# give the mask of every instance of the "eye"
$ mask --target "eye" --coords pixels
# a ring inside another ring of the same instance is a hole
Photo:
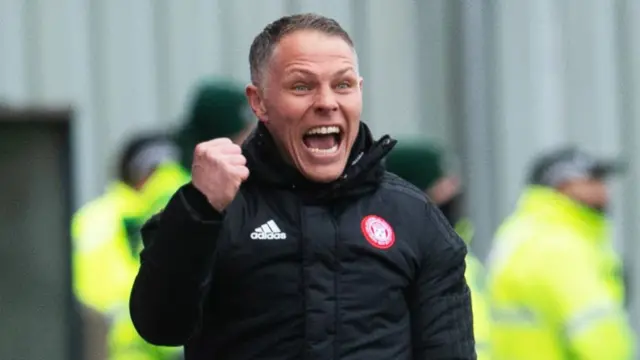
[[[309,91],[310,89],[311,88],[307,85],[303,84],[297,84],[292,87],[292,88],[294,91],[299,92]]]
[[[352,83],[349,81],[341,81],[337,86],[338,89],[348,89],[352,87]]]

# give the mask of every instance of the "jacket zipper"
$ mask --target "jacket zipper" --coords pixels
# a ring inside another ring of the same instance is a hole
[[[339,346],[340,310],[339,302],[340,300],[340,288],[339,284],[341,268],[340,255],[340,242],[339,225],[337,221],[337,215],[334,207],[332,207],[330,213],[331,220],[334,230],[334,251],[335,255],[334,260],[334,290],[335,298],[334,321],[334,359],[339,359]]]

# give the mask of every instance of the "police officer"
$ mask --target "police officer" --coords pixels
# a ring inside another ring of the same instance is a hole
[[[136,328],[143,337],[153,344],[183,346],[188,360],[340,359],[345,360],[475,359],[470,293],[464,277],[466,246],[420,189],[384,171],[382,160],[396,142],[386,136],[376,141],[360,118],[362,107],[362,83],[352,40],[336,21],[312,13],[284,17],[268,25],[254,40],[249,55],[252,83],[245,89],[252,109],[260,123],[241,148],[228,138],[214,139],[197,145],[192,165],[192,181],[176,192],[165,209],[143,227],[144,250],[131,297],[131,312]]]
[[[530,174],[528,184],[520,198],[518,207],[497,231],[494,247],[488,261],[489,285],[494,318],[493,331],[494,349],[499,359],[531,359],[560,360],[570,359],[617,360],[633,358],[634,340],[623,305],[623,282],[620,276],[621,263],[612,246],[606,215],[609,202],[606,179],[617,168],[611,163],[603,162],[576,148],[566,148],[552,151],[535,160]]]
[[[436,204],[450,224],[469,246],[473,237],[473,228],[469,219],[464,216],[463,198],[464,194],[460,179],[449,171],[444,149],[425,139],[406,139],[399,142],[397,146],[391,151],[386,160],[387,170],[399,176],[425,192]],[[471,290],[473,311],[473,316],[477,355],[479,360],[492,360],[490,345],[490,315],[484,286],[485,280],[485,271],[481,261],[469,251],[466,260],[466,269],[465,276]]]
[[[83,304],[100,313],[108,320],[109,326],[107,342],[108,359],[119,360],[161,360],[174,358],[176,349],[162,349],[148,344],[136,334],[131,321],[127,305],[131,287],[138,267],[138,254],[142,246],[139,235],[139,231],[148,207],[144,194],[149,195],[157,185],[149,186],[149,178],[155,171],[178,160],[178,153],[170,139],[158,134],[145,134],[134,138],[125,147],[118,164],[118,178],[110,184],[105,193],[84,205],[72,218],[74,286],[75,294]],[[177,188],[181,184],[177,184],[172,187]]]

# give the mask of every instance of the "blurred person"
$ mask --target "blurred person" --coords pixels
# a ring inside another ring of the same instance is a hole
[[[245,92],[260,123],[241,147],[224,137],[197,144],[192,165],[192,181],[176,192],[166,207],[142,228],[144,246],[130,304],[133,321],[140,334],[152,344],[185,346],[186,360],[338,359],[343,360],[475,359],[470,294],[464,277],[466,246],[422,191],[384,170],[382,160],[396,143],[387,135],[376,141],[360,117],[362,109],[362,84],[353,43],[347,32],[334,20],[311,13],[283,17],[266,26],[255,38],[248,53],[252,79]]]
[[[181,163],[186,170],[191,171],[194,149],[200,143],[216,138],[224,137],[229,138],[236,144],[242,144],[257,122],[244,93],[244,89],[229,81],[208,79],[202,81],[195,86],[193,96],[189,104],[188,113],[182,125],[175,133],[175,139],[181,151]]]
[[[407,139],[399,142],[390,153],[386,160],[387,170],[399,176],[425,192],[441,211],[450,224],[467,244],[471,243],[473,236],[473,228],[469,219],[465,217],[463,202],[464,192],[459,177],[453,174],[446,163],[444,150],[425,139]],[[477,355],[479,360],[492,360],[490,346],[490,310],[488,305],[484,286],[485,280],[485,270],[481,261],[469,251],[466,258],[466,266],[465,276],[471,291],[474,327]]]
[[[621,260],[613,249],[606,216],[610,203],[606,179],[619,168],[615,164],[598,160],[576,148],[565,148],[549,152],[534,161],[527,186],[521,196],[517,209],[499,228],[488,263],[488,286],[494,319],[493,332],[494,349],[498,359],[532,359],[559,360],[569,359],[618,360],[634,358],[634,337],[623,305],[624,289],[621,273]]]
[[[127,305],[131,287],[138,267],[138,254],[142,247],[139,232],[149,205],[145,199],[145,194],[150,197],[159,185],[153,174],[159,171],[169,171],[165,167],[178,160],[178,152],[169,138],[161,135],[153,134],[136,137],[126,146],[119,160],[117,179],[110,184],[105,193],[81,207],[72,218],[74,287],[75,294],[84,305],[100,313],[107,319],[109,325],[107,344],[109,360],[159,360],[175,358],[176,349],[162,349],[148,344],[136,334],[131,321]],[[174,185],[174,189],[180,185]]]
[[[165,193],[174,191],[189,181],[190,177],[180,164],[181,151],[172,140],[171,135],[158,132],[135,136],[125,148],[118,166],[118,180],[113,188],[120,186],[120,191],[124,192],[126,188],[140,198],[139,206],[142,213],[136,212],[133,217],[124,216],[124,222],[130,244],[130,250],[136,259],[142,248],[140,230],[142,223],[149,218],[149,214],[162,208],[169,201]],[[131,210],[138,210],[138,207],[131,205]]]

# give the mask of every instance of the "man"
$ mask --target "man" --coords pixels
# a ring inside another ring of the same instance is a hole
[[[143,222],[166,205],[169,199],[168,193],[173,192],[190,180],[190,176],[180,164],[181,154],[179,147],[174,143],[172,137],[163,133],[149,133],[134,138],[126,147],[118,167],[119,178],[125,187],[135,191],[135,195],[139,197],[141,209],[136,215],[124,220],[127,231],[128,239],[135,242],[131,244],[131,250],[136,260],[142,248],[140,236],[140,228]]]
[[[620,260],[613,250],[607,227],[606,210],[609,205],[609,197],[605,181],[615,168],[612,164],[601,162],[573,147],[550,152],[536,161],[531,172],[528,186],[522,195],[517,209],[499,229],[489,263],[489,288],[494,317],[493,330],[494,349],[498,359],[534,359],[557,360],[571,359],[616,360],[633,358],[633,339],[623,306],[623,284],[620,274],[621,267]]]
[[[245,91],[260,124],[241,148],[227,139],[216,139],[197,145],[192,168],[192,182],[178,190],[165,209],[142,229],[145,248],[141,255],[141,266],[132,291],[130,307],[135,326],[144,338],[154,344],[184,346],[187,360],[288,359],[396,359],[475,359],[469,290],[464,279],[466,246],[422,192],[396,177],[385,172],[381,161],[395,143],[388,135],[375,142],[365,124],[360,122],[363,86],[351,37],[334,20],[311,14],[286,16],[268,25],[254,40],[249,55],[252,82]]]
[[[112,183],[104,194],[86,204],[72,217],[72,229],[74,248],[73,261],[75,294],[84,305],[98,312],[107,319],[110,325],[107,338],[108,359],[127,360],[156,360],[173,358],[174,349],[162,349],[146,344],[135,332],[127,308],[130,290],[138,268],[138,254],[142,246],[138,233],[148,206],[143,196],[154,190],[147,185],[153,173],[173,161],[177,161],[177,153],[169,139],[160,135],[152,134],[136,137],[126,145],[118,164],[118,179]],[[174,189],[180,186],[175,184]]]
[[[399,143],[390,153],[386,160],[387,170],[399,176],[425,192],[436,204],[450,224],[468,245],[470,244],[473,236],[473,228],[469,220],[464,217],[463,202],[464,194],[459,177],[450,173],[446,163],[443,149],[430,143],[427,139],[411,139]],[[465,276],[471,290],[474,328],[477,355],[479,360],[487,360],[492,359],[490,347],[490,311],[485,292],[485,273],[483,265],[479,259],[469,252],[466,259],[467,266]]]

